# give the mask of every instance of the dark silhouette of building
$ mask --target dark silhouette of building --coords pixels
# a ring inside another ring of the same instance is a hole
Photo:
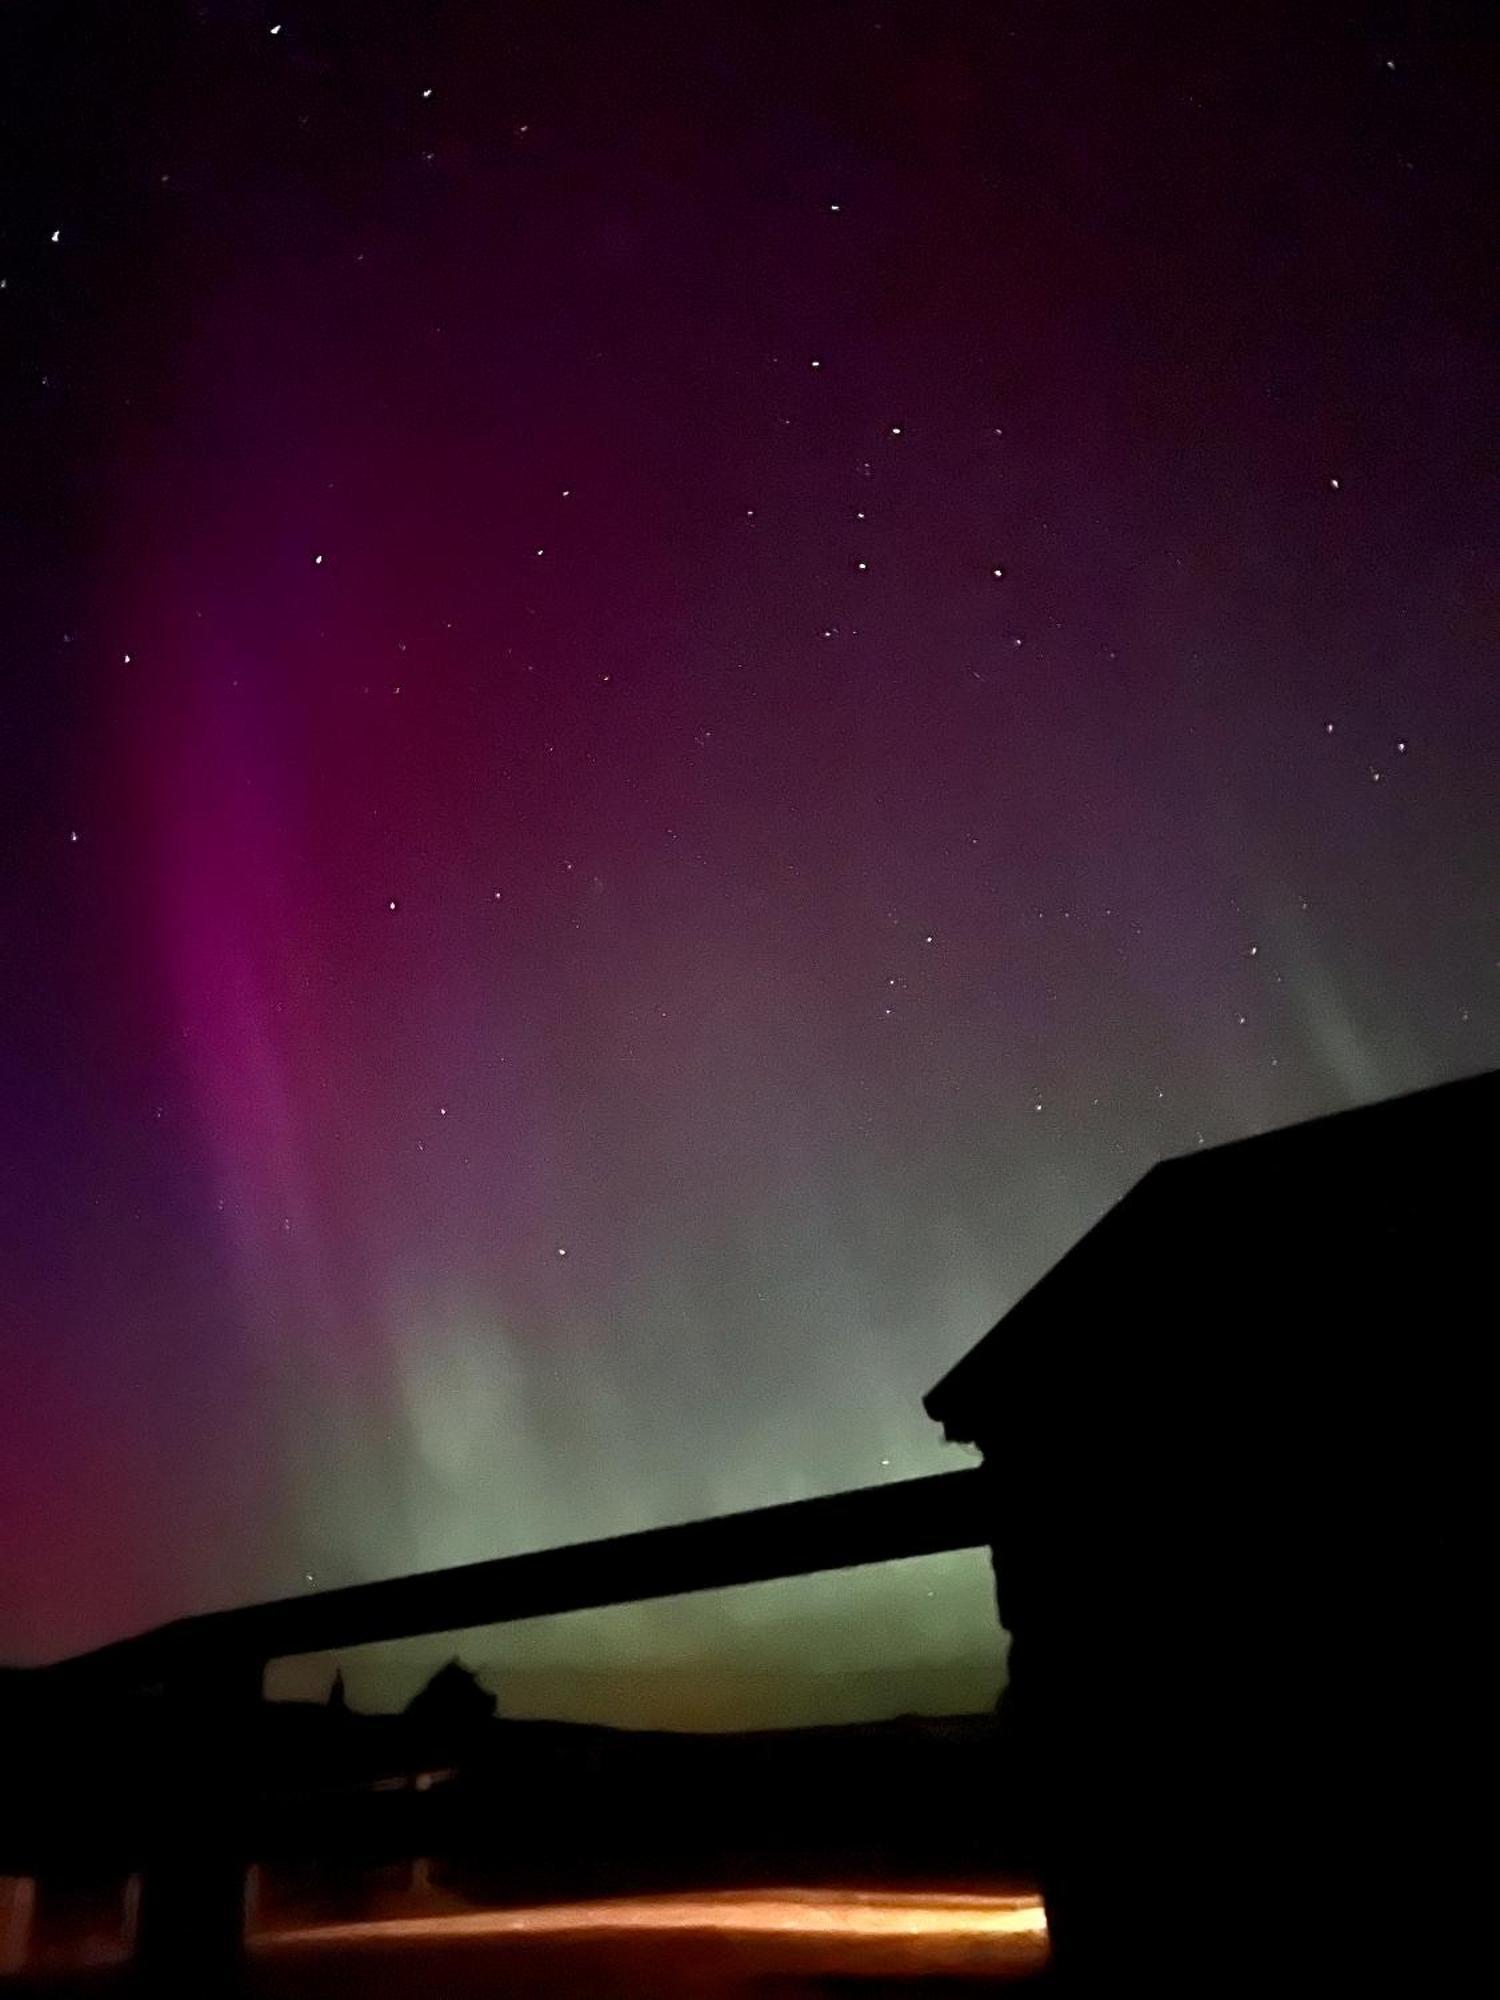
[[[482,1687],[476,1675],[454,1658],[436,1671],[422,1689],[409,1701],[404,1711],[409,1735],[441,1753],[456,1751],[475,1740],[496,1717],[497,1697]]]
[[[1314,1992],[1468,1991],[1481,1958],[1481,1838],[1493,1797],[1493,1726],[1480,1624],[1490,1579],[1496,1121],[1500,1074],[1488,1074],[1165,1162],[1148,1173],[924,1399],[949,1438],[981,1446],[1000,1616],[1012,1635],[1011,1726],[1024,1746],[1058,1974],[1084,1992],[1146,1977],[1156,1992],[1265,1993],[1292,1981]]]

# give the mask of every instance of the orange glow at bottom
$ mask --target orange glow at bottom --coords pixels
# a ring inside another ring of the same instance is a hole
[[[255,1949],[418,1939],[710,1932],[792,1938],[896,1939],[925,1937],[960,1942],[1004,1937],[1044,1945],[1047,1925],[1039,1898],[1025,1895],[934,1894],[793,1890],[789,1889],[612,1899],[528,1908],[407,1916],[264,1932],[252,1939]]]

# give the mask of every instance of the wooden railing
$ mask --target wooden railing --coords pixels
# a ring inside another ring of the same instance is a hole
[[[711,1519],[189,1618],[33,1672],[47,1708],[63,1715],[95,1700],[147,1697],[164,1724],[162,1787],[143,1807],[145,1860],[136,1948],[144,1970],[162,1984],[191,1976],[203,1991],[233,1987],[243,1942],[246,1829],[256,1776],[244,1757],[267,1666],[273,1659],[861,1566],[980,1546],[987,1540],[980,1469],[969,1469],[794,1502]]]

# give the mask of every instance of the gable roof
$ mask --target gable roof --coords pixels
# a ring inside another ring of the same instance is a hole
[[[1203,1302],[1199,1323],[1244,1285],[1315,1286],[1336,1268],[1346,1293],[1383,1282],[1379,1271],[1420,1249],[1432,1267],[1428,1281],[1439,1284],[1455,1244],[1466,1237],[1470,1254],[1479,1254],[1483,1210],[1492,1209],[1499,1179],[1490,1147],[1500,1113],[1500,1071],[1492,1071],[1164,1160],[1149,1170],[924,1397],[924,1407],[952,1441],[974,1442],[1001,1403],[1032,1395],[1042,1377],[1099,1352],[1103,1343],[1139,1339],[1141,1326],[1164,1327],[1171,1315],[1153,1311],[1170,1291],[1178,1311],[1189,1297]]]

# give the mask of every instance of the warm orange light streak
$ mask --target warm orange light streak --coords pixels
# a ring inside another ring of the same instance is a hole
[[[956,1941],[1004,1937],[1045,1941],[1046,1921],[1039,1898],[1023,1895],[931,1894],[782,1890],[614,1899],[527,1908],[460,1912],[325,1925],[259,1934],[253,1941],[257,1948],[423,1939],[628,1933],[711,1932],[796,1938],[871,1938],[940,1937]]]

